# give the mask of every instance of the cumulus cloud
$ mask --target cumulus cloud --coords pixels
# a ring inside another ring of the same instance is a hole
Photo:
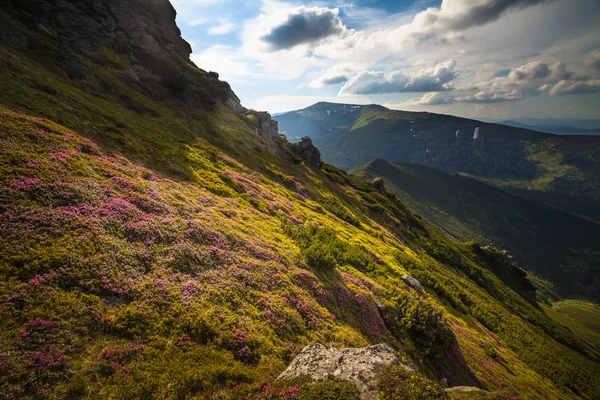
[[[588,94],[600,92],[600,80],[586,80],[574,81],[562,80],[549,90],[549,94],[553,96],[562,95]]]
[[[454,97],[453,100],[454,102],[477,103],[495,103],[509,101],[519,100],[524,97],[523,93],[517,89],[514,89],[510,91],[501,91],[497,92],[482,90],[474,94],[470,95]]]
[[[323,88],[337,85],[348,81],[350,77],[363,70],[369,67],[369,63],[338,63],[322,72],[321,76],[313,80],[308,86],[312,88]]]
[[[431,7],[421,12],[416,14],[412,22],[400,29],[405,31],[407,37],[414,39],[418,42],[431,41],[446,42],[465,37],[460,33],[472,27],[484,25],[497,20],[509,10],[519,10],[542,3],[546,3],[553,0],[443,0],[439,8]]]
[[[547,93],[552,96],[595,93],[600,92],[600,81],[577,76],[572,72],[567,70],[562,61],[551,64],[539,61],[534,61],[511,69],[505,76],[495,76],[488,80],[482,81],[473,86],[464,86],[455,87],[451,95],[439,93],[426,93],[420,98],[410,99],[403,104],[413,106],[420,105],[435,105],[457,103],[472,103],[485,104],[515,101]]]
[[[430,92],[424,94],[421,98],[415,99],[411,99],[402,104],[408,106],[432,105],[436,105],[449,104],[453,102],[453,98],[452,97],[440,92]]]
[[[296,9],[294,13],[289,14],[286,20],[281,24],[272,28],[270,32],[261,38],[265,43],[269,44],[271,50],[276,51],[291,48],[303,44],[320,42],[320,40],[343,33],[346,29],[339,17],[339,8],[331,9],[320,7],[315,7],[309,8],[302,6]]]
[[[590,67],[598,71],[600,71],[600,48],[596,48],[589,53],[585,60],[584,64],[589,67]]]
[[[372,94],[391,93],[414,92],[434,92],[450,90],[452,87],[451,82],[458,76],[458,72],[455,71],[456,61],[451,59],[438,64],[434,67],[424,69],[412,74],[407,74],[400,71],[396,71],[387,75],[383,72],[377,71],[364,71],[355,76],[347,82],[340,91],[340,94]]]
[[[557,62],[551,65],[540,61],[535,61],[512,69],[506,77],[498,77],[479,83],[474,89],[475,93],[456,97],[455,102],[492,103],[496,102],[520,100],[527,97],[539,95],[546,92],[553,96],[565,94],[591,93],[598,91],[596,82],[575,77],[573,72],[567,70],[563,62]]]

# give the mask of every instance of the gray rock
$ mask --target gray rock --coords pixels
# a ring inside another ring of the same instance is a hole
[[[267,112],[255,112],[259,126],[259,134],[266,138],[275,139],[279,139],[278,122],[272,119],[271,115]]]
[[[301,139],[301,142],[295,143],[292,145],[298,155],[306,162],[310,165],[316,168],[320,168],[321,164],[321,155],[319,151],[313,144],[311,139],[307,136]]]
[[[372,185],[375,188],[381,193],[386,193],[386,189],[385,187],[384,180],[380,177],[378,177],[373,180]]]
[[[288,178],[284,180],[283,185],[290,190],[294,191],[292,192],[301,193],[302,191],[302,186],[296,181],[292,179]]]
[[[422,286],[419,281],[415,278],[409,275],[404,274],[401,278],[407,285],[415,290],[420,296],[424,296],[426,294],[425,293]]]
[[[192,50],[190,45],[181,37],[181,33],[175,23],[176,11],[168,0],[6,0],[0,13],[6,12],[0,19],[5,22],[0,29],[0,38],[11,44],[19,44],[19,41],[28,41],[29,37],[19,38],[15,34],[19,23],[31,24],[30,28],[58,41],[58,52],[68,58],[82,54],[92,59],[100,48],[106,47],[121,53],[130,53],[141,51],[157,57],[169,57],[188,60]]]
[[[232,94],[225,100],[224,105],[232,110],[234,113],[239,114],[245,114],[249,111],[244,107],[243,107],[239,98],[234,93],[230,93]]]
[[[379,370],[383,367],[391,364],[396,365],[402,365],[408,370],[413,371],[411,367],[401,364],[396,355],[396,351],[390,346],[385,343],[363,348],[349,348],[338,350],[334,348],[328,349],[320,344],[314,344],[306,347],[278,378],[285,379],[291,379],[303,376],[308,376],[315,380],[323,379],[331,376],[354,383],[360,393],[361,399],[371,400],[377,398],[377,392],[375,388],[376,377]]]
[[[120,59],[126,59],[129,65],[121,75],[134,88],[143,94],[160,97],[165,94],[155,92],[153,82],[160,82],[166,89],[179,94],[185,87],[192,87],[188,95],[178,98],[195,107],[212,106],[215,100],[237,108],[242,106],[235,103],[235,96],[228,85],[219,81],[217,74],[207,74],[210,85],[195,79],[194,75],[186,66],[192,63],[190,56],[192,48],[181,36],[181,32],[175,23],[176,11],[168,0],[3,0],[0,9],[0,43],[15,48],[37,50],[42,46],[57,57],[69,78],[81,85],[96,91],[110,91],[109,83],[98,79],[86,59],[96,64],[121,67]],[[110,53],[121,56],[114,59]]]
[[[450,388],[445,388],[446,392],[451,393],[456,392],[460,393],[479,392],[485,392],[484,390],[477,387],[467,386],[457,386]]]
[[[445,388],[445,389],[449,387],[447,378],[442,378],[440,381],[440,385],[444,388]]]

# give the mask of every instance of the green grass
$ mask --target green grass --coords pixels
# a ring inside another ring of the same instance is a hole
[[[574,300],[564,300],[566,301],[557,302],[553,304],[552,308],[559,313],[566,315],[589,329],[599,334],[600,334],[600,306],[590,302]]]

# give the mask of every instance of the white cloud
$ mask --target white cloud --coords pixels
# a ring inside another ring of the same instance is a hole
[[[595,93],[600,91],[600,80],[594,80],[575,76],[572,72],[567,70],[563,62],[556,62],[551,65],[538,60],[511,69],[506,76],[494,77],[488,80],[479,82],[474,86],[462,86],[457,88],[456,93],[445,95],[433,93],[427,93],[420,98],[407,100],[404,104],[409,106],[422,105],[435,105],[457,103],[496,103],[519,100],[547,93],[552,96]]]
[[[229,81],[237,82],[244,81],[248,76],[259,75],[258,69],[251,61],[246,59],[234,48],[230,46],[220,45],[216,45],[207,49],[203,52],[199,54],[192,54],[191,59],[198,67],[208,71],[215,71],[219,73],[222,79]]]
[[[400,71],[395,71],[389,74],[385,74],[384,72],[364,71],[350,79],[340,90],[340,94],[366,94],[389,93],[418,92],[424,92],[445,91],[452,88],[451,83],[459,74],[455,71],[456,61],[451,59],[438,64],[433,67],[422,69],[415,73],[407,74]]]
[[[229,21],[222,21],[217,25],[213,26],[208,29],[208,34],[213,35],[221,35],[226,34],[231,32],[235,29],[236,25],[233,22]]]
[[[415,99],[411,99],[401,104],[403,105],[408,106],[433,105],[449,104],[453,102],[453,98],[452,97],[440,92],[430,92],[424,94],[421,98]]]
[[[594,69],[600,71],[600,48],[595,48],[597,49],[592,50],[587,56],[585,60],[585,65]]]
[[[587,94],[600,92],[600,80],[586,80],[574,81],[562,80],[553,87],[549,92],[551,96],[564,95]]]
[[[369,63],[338,63],[322,72],[321,76],[311,81],[308,87],[315,88],[322,88],[336,85],[347,82],[350,78],[352,76],[369,67]]]
[[[270,50],[277,51],[292,48],[299,45],[308,44],[314,44],[328,38],[338,36],[342,34],[347,30],[339,17],[339,8],[330,9],[323,7],[314,7],[308,8],[304,6],[300,6],[288,14],[285,19],[278,24],[269,28],[269,31],[263,35],[260,39],[269,45]]]

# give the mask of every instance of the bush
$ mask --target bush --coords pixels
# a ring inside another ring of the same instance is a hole
[[[450,399],[444,389],[432,381],[425,378],[415,373],[410,372],[401,366],[392,365],[382,369],[378,376],[377,383],[377,387],[380,392],[379,397],[380,400],[427,400]]]
[[[400,337],[406,333],[412,340],[417,350],[424,355],[434,358],[440,357],[445,353],[453,339],[453,334],[449,327],[445,323],[442,312],[438,310],[426,301],[421,299],[408,299],[403,297],[398,300],[396,306],[386,312],[386,319],[388,319],[388,325],[396,337]]]
[[[338,265],[348,264],[360,270],[372,270],[376,267],[376,263],[372,255],[359,246],[349,244],[339,238],[334,230],[313,225],[305,225],[307,226],[287,228],[288,234],[298,242],[301,249],[301,254],[308,266],[321,271],[332,270]]]

